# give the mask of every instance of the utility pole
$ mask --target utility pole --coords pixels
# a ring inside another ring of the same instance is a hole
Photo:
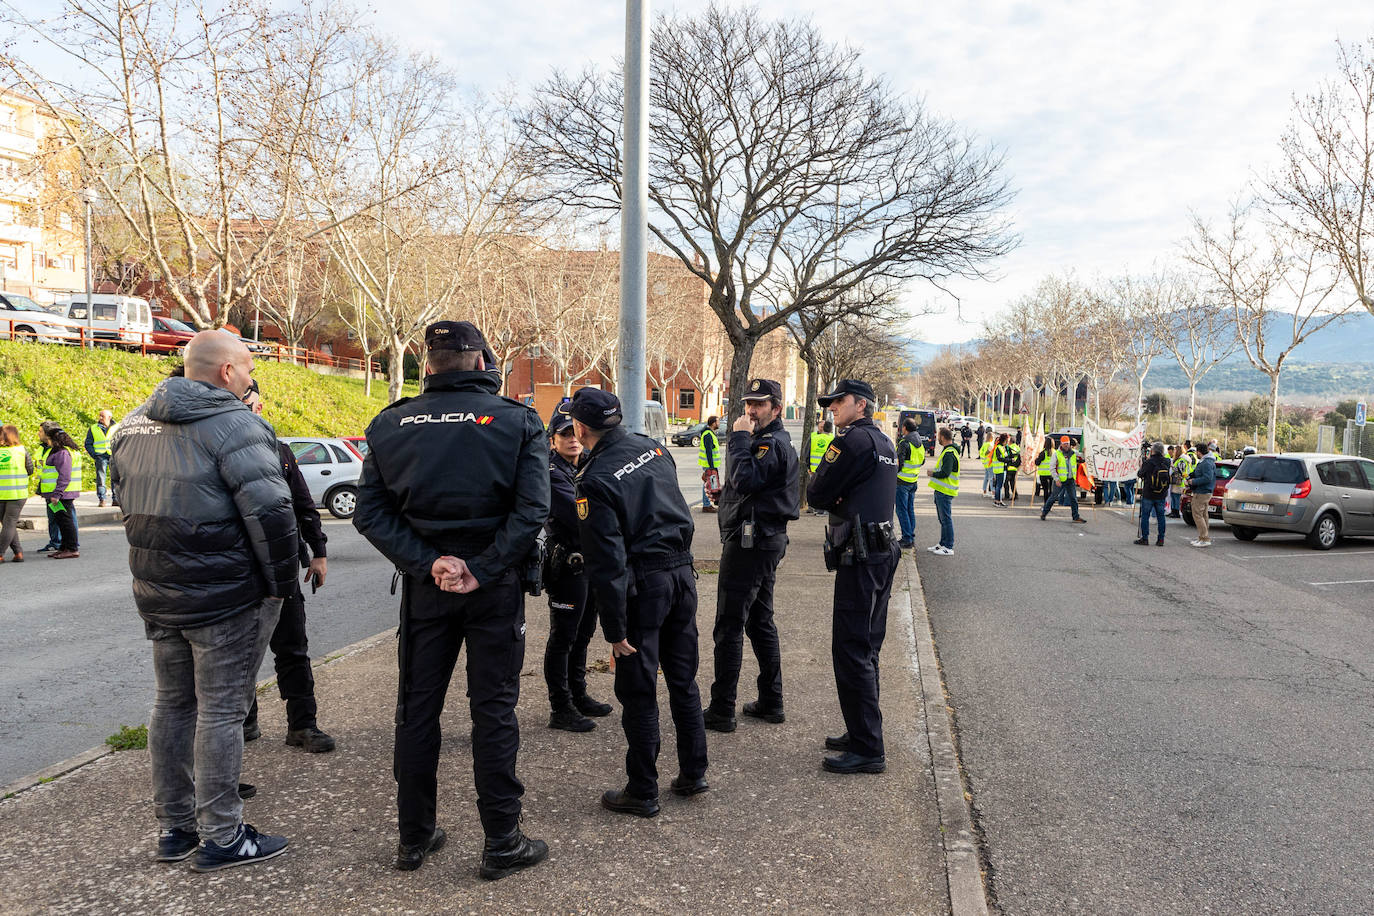
[[[85,258],[85,281],[87,329],[84,347],[94,347],[93,328],[93,276],[92,253],[92,206],[99,199],[98,194],[92,187],[82,190],[80,197],[84,204]]]
[[[648,156],[647,136],[649,29],[649,0],[626,0],[624,79],[624,126],[620,275],[620,334],[617,396],[620,400],[626,429],[643,433],[646,371]]]

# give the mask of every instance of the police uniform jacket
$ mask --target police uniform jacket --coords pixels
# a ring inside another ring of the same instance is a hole
[[[445,554],[463,558],[480,584],[490,583],[525,560],[549,514],[549,453],[543,423],[533,410],[516,401],[498,395],[500,381],[486,371],[459,371],[428,375],[421,395],[399,400],[381,411],[366,430],[369,451],[362,468],[354,526],[400,569],[417,578],[428,579],[434,561]]]
[[[575,477],[578,517],[585,568],[608,643],[626,639],[627,613],[626,602],[637,574],[689,563],[693,529],[691,513],[679,490],[676,467],[667,449],[650,438],[615,427],[606,432],[584,460]]]
[[[744,522],[754,519],[756,537],[766,537],[785,533],[788,520],[799,519],[799,460],[780,419],[757,431],[732,431],[727,441],[727,463],[718,516],[722,543],[738,537]]]
[[[895,505],[897,461],[892,441],[869,418],[860,418],[839,432],[824,455],[815,474],[811,477],[808,489],[808,500],[811,506],[827,510],[842,521],[852,522],[860,518],[865,524],[891,521]]]
[[[296,518],[298,535],[298,555],[302,568],[308,567],[311,557],[326,557],[327,538],[322,528],[320,515],[294,454],[288,445],[279,441],[278,450],[284,477],[290,489],[294,514]]]
[[[546,527],[549,537],[573,551],[580,550],[580,539],[575,501],[574,478],[577,468],[558,453],[553,453],[549,461],[550,499],[550,512]]]

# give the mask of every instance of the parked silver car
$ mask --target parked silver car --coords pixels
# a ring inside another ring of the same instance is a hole
[[[1238,540],[1251,541],[1263,530],[1304,534],[1310,546],[1323,551],[1333,547],[1342,536],[1374,536],[1374,460],[1326,454],[1295,453],[1280,455],[1255,454],[1245,457],[1224,494],[1222,517]]]
[[[356,509],[357,485],[362,469],[362,458],[348,442],[339,438],[307,437],[288,437],[281,440],[291,448],[317,506],[325,509],[336,518],[347,519],[352,517]]]

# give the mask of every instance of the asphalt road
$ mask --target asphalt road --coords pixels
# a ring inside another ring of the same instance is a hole
[[[1134,546],[1135,525],[1116,511],[1084,509],[1088,525],[1072,525],[1062,508],[1043,523],[1031,507],[998,511],[977,495],[979,475],[965,462],[966,493],[955,503],[956,556],[944,559],[919,551],[918,560],[979,826],[984,834],[990,892],[1003,913],[1351,913],[1374,908],[1374,877],[1364,864],[1374,859],[1374,627],[1374,585],[1349,582],[1370,577],[1374,540],[1351,540],[1327,554],[1310,550],[1295,538],[1267,535],[1247,545],[1218,525],[1209,551],[1188,547],[1194,531],[1170,519],[1165,548]],[[934,544],[937,525],[924,481],[918,502],[918,545]]]

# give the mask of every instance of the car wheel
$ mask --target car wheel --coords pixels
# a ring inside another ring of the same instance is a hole
[[[340,486],[328,494],[325,503],[327,509],[336,519],[350,519],[356,510],[357,490],[354,486]]]
[[[1181,515],[1182,519],[1187,526],[1196,527],[1196,522],[1192,514],[1190,505],[1181,505]]]
[[[1255,540],[1259,532],[1257,529],[1247,527],[1238,525],[1230,525],[1231,531],[1236,539],[1247,542]]]
[[[696,448],[694,447],[699,447],[701,440],[699,436],[693,436],[690,441],[690,446]]]
[[[1340,535],[1340,528],[1339,521],[1335,514],[1329,512],[1319,517],[1313,529],[1307,536],[1307,543],[1316,550],[1329,550],[1338,542]]]
[[[25,327],[19,327],[14,330],[13,339],[18,342],[27,343],[37,343],[37,334],[33,329]]]

